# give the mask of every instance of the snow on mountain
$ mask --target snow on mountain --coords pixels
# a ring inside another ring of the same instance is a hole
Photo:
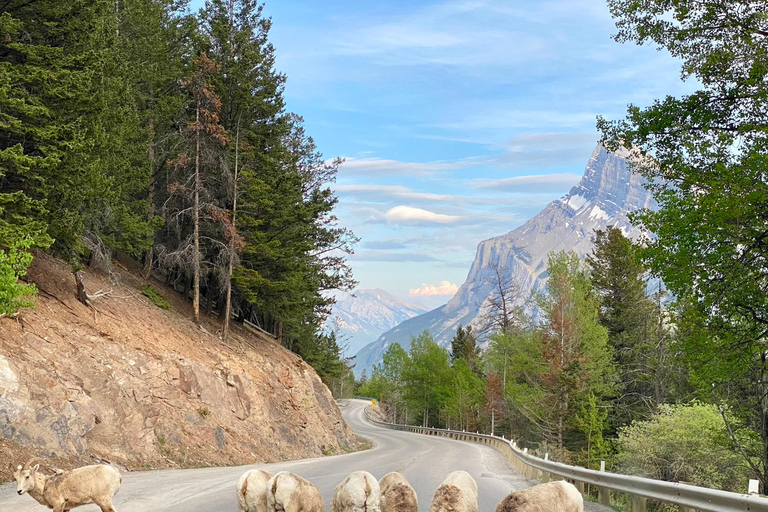
[[[428,329],[438,343],[447,347],[459,324],[479,327],[479,315],[492,293],[494,267],[506,270],[520,279],[525,296],[531,290],[542,288],[547,276],[546,267],[548,254],[553,251],[574,251],[582,256],[591,252],[593,232],[611,225],[618,227],[629,237],[638,237],[640,232],[627,220],[628,213],[643,208],[657,208],[652,196],[644,187],[642,177],[631,173],[626,152],[611,153],[599,145],[593,153],[581,181],[562,198],[552,202],[542,211],[523,225],[504,235],[481,242],[467,278],[454,297],[444,306],[407,320],[381,335],[376,341],[357,352],[355,374],[378,363],[389,345],[396,342],[408,350],[412,337]]]
[[[417,316],[428,311],[427,307],[421,304],[404,302],[388,292],[378,289],[361,289],[350,292],[339,292],[335,294],[336,302],[326,324],[330,329],[337,331],[337,335],[342,345],[348,344],[347,353],[354,354],[366,345],[377,339],[381,334],[407,319]]]

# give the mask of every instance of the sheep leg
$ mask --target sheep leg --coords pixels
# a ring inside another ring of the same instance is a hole
[[[116,512],[115,508],[112,505],[111,500],[105,500],[107,501],[99,502],[95,502],[100,508],[102,512]]]

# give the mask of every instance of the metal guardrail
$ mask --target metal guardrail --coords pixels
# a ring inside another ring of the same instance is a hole
[[[472,441],[497,447],[529,478],[537,478],[548,482],[554,475],[574,481],[582,494],[584,484],[594,485],[600,489],[600,503],[610,504],[610,491],[625,493],[632,497],[632,512],[646,512],[646,500],[650,499],[677,505],[681,512],[697,511],[704,512],[768,512],[768,499],[757,495],[742,494],[682,484],[588,469],[555,462],[535,457],[518,448],[514,441],[490,435],[451,430],[421,427],[389,423],[373,418],[369,412],[370,406],[365,408],[364,413],[370,422],[387,428],[424,434],[441,436],[459,440]]]

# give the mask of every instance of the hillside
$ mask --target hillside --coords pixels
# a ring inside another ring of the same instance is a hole
[[[366,345],[374,341],[383,333],[394,327],[403,321],[427,312],[429,308],[421,304],[412,302],[406,303],[386,291],[378,289],[358,289],[351,292],[338,292],[334,294],[336,302],[326,324],[330,328],[336,330],[342,344],[348,344],[348,354],[355,354]]]
[[[550,203],[538,214],[518,228],[504,235],[481,242],[466,280],[452,299],[445,305],[432,311],[405,321],[381,336],[378,340],[362,349],[357,355],[356,374],[380,361],[389,344],[397,342],[407,349],[412,337],[428,329],[438,343],[447,347],[459,324],[479,327],[479,316],[492,291],[494,274],[493,267],[505,269],[520,280],[523,297],[531,291],[541,289],[546,280],[547,255],[553,251],[574,251],[583,257],[591,251],[593,231],[612,225],[622,229],[627,236],[634,237],[640,235],[628,220],[628,213],[641,208],[656,208],[652,195],[644,188],[641,176],[632,174],[625,153],[611,153],[598,145],[590,158],[581,181],[562,198]]]
[[[136,289],[145,282],[127,270],[120,270],[120,285],[112,285],[101,276],[86,271],[85,283],[87,291],[112,290],[111,294],[95,301],[93,310],[77,301],[74,277],[67,264],[40,253],[30,268],[29,277],[40,289],[36,310],[24,310],[17,319],[0,318],[0,447],[4,459],[14,463],[32,455],[46,456],[51,464],[63,467],[104,459],[132,469],[242,464],[321,456],[356,448],[356,438],[344,421],[327,387],[308,364],[276,343],[236,329],[226,345],[215,335],[217,324],[204,318],[202,331],[189,320],[191,308],[180,296],[156,282],[152,283],[172,304],[172,310],[161,310]],[[4,463],[0,479],[9,477]]]

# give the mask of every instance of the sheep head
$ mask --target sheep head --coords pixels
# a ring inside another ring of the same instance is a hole
[[[26,464],[18,466],[14,472],[14,477],[17,483],[17,493],[21,495],[34,489],[37,483],[37,479],[42,477],[42,473],[38,473],[39,468],[39,464],[30,467],[31,460],[26,463]]]

